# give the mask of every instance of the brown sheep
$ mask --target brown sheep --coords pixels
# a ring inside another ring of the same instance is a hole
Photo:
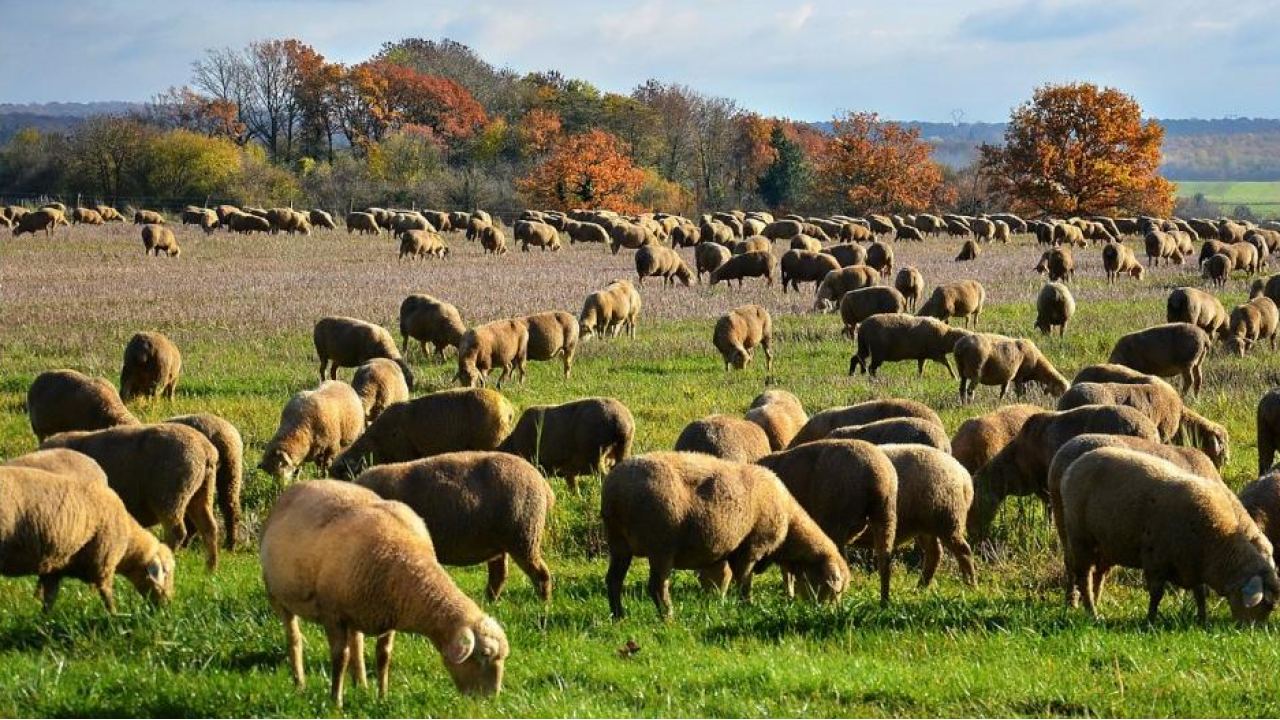
[[[35,469],[72,478],[78,481],[108,487],[109,482],[105,472],[95,460],[77,451],[63,448],[53,448],[30,452],[0,463],[0,467],[14,467]]]
[[[693,273],[680,255],[673,249],[659,245],[646,245],[638,250],[635,255],[635,264],[639,283],[642,284],[646,276],[662,277],[664,287],[668,285],[674,285],[677,280],[681,281],[685,286],[689,286],[693,277]]]
[[[120,381],[120,396],[126,403],[136,397],[153,397],[161,395],[168,399],[173,400],[181,371],[182,359],[177,346],[163,334],[156,332],[139,332],[132,337],[125,349]]]
[[[1103,249],[1102,255],[1104,271],[1109,284],[1114,284],[1120,275],[1126,274],[1138,280],[1142,280],[1145,272],[1133,252],[1128,246],[1118,243],[1108,243]]]
[[[1280,312],[1273,301],[1266,297],[1258,297],[1235,307],[1231,312],[1227,329],[1223,334],[1227,350],[1241,357],[1259,341],[1268,340],[1272,351],[1276,349],[1277,328],[1280,323]]]
[[[918,310],[917,315],[924,317],[932,317],[947,322],[954,317],[964,318],[966,327],[972,326],[976,328],[985,302],[985,290],[981,284],[976,281],[969,280],[946,284],[937,287],[926,302]]]
[[[106,224],[100,213],[93,209],[85,208],[75,208],[72,215],[72,224],[77,225],[82,224],[98,226]]]
[[[1177,239],[1168,233],[1158,230],[1154,230],[1147,233],[1144,238],[1144,245],[1149,264],[1154,267],[1159,265],[1161,260],[1166,260],[1175,265],[1183,265],[1184,257]]]
[[[977,243],[972,240],[965,240],[959,252],[955,258],[955,262],[964,262],[976,260],[979,256],[981,251]]]
[[[813,415],[800,429],[793,438],[789,447],[794,447],[810,442],[826,438],[837,428],[854,425],[862,425],[881,420],[893,418],[912,417],[928,421],[942,427],[942,421],[934,410],[920,402],[904,399],[870,400],[850,406],[828,408]]]
[[[520,221],[515,224],[514,235],[515,241],[520,243],[522,252],[528,252],[530,246],[538,247],[545,251],[549,249],[557,252],[561,246],[557,229],[550,225],[534,221]]]
[[[1211,284],[1219,288],[1224,288],[1229,278],[1233,265],[1233,259],[1226,254],[1218,253],[1207,259],[1202,265],[1202,278],[1209,280]]]
[[[758,346],[764,351],[766,360],[766,370],[771,373],[774,356],[772,345],[772,320],[769,312],[759,305],[745,305],[734,309],[719,318],[714,328],[712,342],[722,356],[726,371],[731,368],[741,370],[752,361],[754,348]]]
[[[528,360],[543,361],[551,360],[558,356],[562,358],[564,378],[568,378],[571,372],[580,332],[578,322],[571,314],[561,311],[554,311],[527,315],[522,318],[528,329],[526,356]]]
[[[1171,291],[1166,303],[1166,321],[1170,323],[1189,323],[1198,327],[1211,337],[1217,336],[1226,329],[1228,318],[1227,312],[1220,301],[1212,294],[1196,288],[1179,287]]]
[[[299,392],[292,396],[282,409],[278,429],[265,447],[258,467],[273,477],[289,480],[305,462],[313,462],[323,474],[337,456],[357,439],[365,427],[364,405],[354,389],[343,381],[329,380],[322,383],[316,390]]]
[[[793,288],[798,292],[801,283],[813,282],[816,288],[829,273],[840,269],[841,265],[834,257],[824,252],[792,249],[785,253],[780,260],[781,277],[784,293]]]
[[[577,479],[580,475],[605,474],[613,465],[630,456],[635,426],[632,414],[622,402],[611,398],[586,398],[558,405],[539,405],[526,408],[509,435],[497,449],[526,458],[549,474],[563,476],[570,491],[577,493]]]
[[[228,217],[228,227],[233,232],[246,235],[255,232],[269,232],[271,228],[269,221],[265,218],[255,215],[236,211]],[[349,233],[353,226],[348,215],[348,225]],[[376,228],[371,216],[368,221]]]
[[[609,235],[607,230],[599,224],[590,222],[579,222],[575,221],[567,224],[565,229],[571,243],[590,243],[609,244]]]
[[[638,292],[630,282],[625,280],[615,280],[605,290],[595,292],[587,296],[579,317],[580,337],[585,338],[598,334],[602,336],[607,332],[615,338],[625,329],[629,337],[634,338],[638,319],[642,306],[641,298]]]
[[[713,286],[721,282],[738,281],[739,287],[743,285],[743,280],[748,277],[765,277],[767,287],[773,285],[775,274],[775,264],[771,252],[753,251],[733,256],[718,268],[711,272],[709,283]]]
[[[1000,399],[1004,399],[1010,386],[1015,384],[1019,397],[1023,394],[1026,383],[1036,382],[1047,394],[1060,395],[1067,389],[1068,383],[1033,342],[989,333],[974,333],[957,341],[953,350],[960,382],[959,393],[962,402],[972,402],[977,385],[995,385],[1001,388]]]
[[[919,301],[923,294],[924,280],[919,270],[913,266],[908,266],[899,270],[895,277],[894,286],[904,298],[907,311],[914,312]]]
[[[848,585],[849,569],[840,552],[770,470],[754,465],[730,462],[699,453],[657,452],[619,462],[604,480],[601,495],[601,514],[611,555],[606,582],[613,617],[623,618],[622,588],[633,557],[649,558],[649,593],[661,617],[670,617],[669,576],[672,569],[699,569],[705,584],[723,591],[731,577],[736,580],[743,598],[748,600],[756,565],[778,564],[784,572],[800,577],[806,594],[825,601],[837,600]]]
[[[647,227],[623,220],[614,222],[607,227],[609,234],[611,251],[615,256],[621,248],[638,249],[648,244],[654,244],[658,242],[652,231]]]
[[[449,250],[439,235],[430,230],[412,229],[401,231],[400,236],[399,259],[404,260],[407,256],[411,259],[419,259],[429,257],[443,259],[448,256]]]
[[[887,276],[893,272],[895,259],[893,247],[881,241],[874,241],[866,247],[867,255],[866,265],[875,269],[882,275]]]
[[[784,219],[775,221],[766,225],[761,235],[771,240],[788,240],[803,233],[803,226],[801,222],[789,219]]]
[[[58,370],[41,373],[31,384],[26,399],[26,411],[34,434],[39,442],[57,433],[76,430],[98,430],[121,425],[135,425],[140,423],[126,407],[113,386],[107,380],[87,376],[73,370]]]
[[[512,427],[515,412],[513,406],[498,392],[484,388],[463,388],[436,392],[387,407],[355,442],[335,459],[330,468],[331,476],[352,479],[367,466],[392,462],[404,462],[447,452],[496,449]]]
[[[47,236],[52,234],[57,225],[66,224],[65,217],[55,209],[41,209],[26,213],[17,218],[13,231],[15,237],[25,234],[34,234],[38,231],[44,230]]]
[[[150,255],[154,252],[155,256],[159,257],[162,252],[169,257],[180,257],[181,249],[177,242],[173,232],[169,228],[158,225],[144,225],[141,232],[145,255]]]
[[[346,215],[345,222],[349,234],[358,230],[361,234],[370,234],[381,235],[381,227],[373,214],[365,212],[351,212]]]
[[[918,364],[918,373],[922,375],[925,362],[931,360],[944,366],[952,378],[956,377],[948,359],[958,340],[971,334],[968,330],[952,327],[936,319],[896,313],[876,315],[866,319],[859,328],[856,350],[850,359],[849,370],[850,376],[859,368],[873,376],[884,362],[916,360]]]
[[[1239,498],[1247,513],[1274,548],[1280,540],[1280,472],[1273,470],[1262,474],[1259,478],[1243,487],[1239,494]]]
[[[895,444],[918,444],[936,448],[944,452],[951,453],[950,441],[942,427],[931,421],[913,417],[899,417],[875,421],[866,424],[837,427],[828,434],[827,439],[854,439],[866,441],[876,445]]]
[[[1107,362],[1126,366],[1138,371],[1160,377],[1182,376],[1183,381],[1183,392],[1199,393],[1203,379],[1202,365],[1211,344],[1209,336],[1202,329],[1187,323],[1167,323],[1124,335],[1116,343]]]
[[[694,248],[697,279],[700,283],[703,273],[712,273],[730,259],[731,253],[728,248],[717,243],[700,243]]]
[[[1258,475],[1264,475],[1272,466],[1276,452],[1280,447],[1280,390],[1271,389],[1260,397],[1256,411],[1256,443],[1258,450]]]
[[[796,434],[808,420],[808,416],[798,398],[788,391],[775,389],[766,391],[755,398],[745,416],[746,419],[760,425],[769,439],[770,449],[775,452],[787,448]]]
[[[443,362],[445,349],[449,347],[457,347],[467,329],[456,306],[422,293],[407,296],[401,303],[399,317],[399,325],[403,343],[403,354],[407,356],[410,338],[418,341],[421,345],[424,356],[429,356],[426,343],[431,342],[436,353]]]
[[[851,338],[855,338],[857,326],[864,320],[875,315],[889,313],[902,313],[906,306],[906,301],[896,288],[878,286],[858,289],[846,293],[840,302],[840,312],[844,325],[842,334]]]
[[[338,367],[357,367],[374,358],[378,357],[390,359],[399,365],[409,389],[413,390],[415,383],[414,375],[408,365],[403,359],[390,333],[383,327],[354,318],[338,316],[329,316],[317,321],[313,331],[313,342],[320,363],[319,368],[320,382],[325,381],[325,368],[329,368],[329,379],[336,379]]]
[[[952,455],[972,474],[977,474],[996,454],[1013,440],[1030,417],[1045,412],[1042,407],[1025,404],[1014,404],[1003,406],[988,414],[971,418],[963,422],[952,437],[950,443]]]
[[[508,377],[515,374],[520,382],[524,382],[530,337],[529,326],[523,319],[508,319],[495,321],[472,328],[463,335],[458,347],[458,369],[454,379],[465,387],[486,386],[489,373],[494,367],[502,367],[502,372],[497,382],[499,389]]]
[[[856,265],[829,272],[820,283],[815,300],[814,309],[821,312],[830,312],[838,309],[845,294],[854,290],[875,286],[879,283],[881,276],[880,272],[874,268],[866,265]]]
[[[1254,281],[1251,287],[1250,295],[1250,299],[1262,296],[1270,297],[1280,308],[1280,274],[1268,276],[1266,279],[1260,278]]]
[[[1035,327],[1043,333],[1051,335],[1054,327],[1059,328],[1059,337],[1065,337],[1065,327],[1074,315],[1076,307],[1074,298],[1069,289],[1064,284],[1053,282],[1045,285],[1038,294],[1036,303],[1037,313]]]
[[[351,386],[359,398],[364,409],[364,416],[366,423],[372,422],[386,407],[397,402],[408,401],[410,394],[402,372],[396,363],[385,358],[373,358],[356,369]]]
[[[137,210],[134,215],[133,223],[136,225],[165,225],[165,219],[161,213],[149,210]]]
[[[866,251],[862,246],[856,245],[841,245],[824,248],[823,252],[835,258],[841,267],[848,267],[856,265],[866,265],[866,260],[867,256]]]
[[[539,471],[524,459],[502,452],[468,451],[449,453],[410,462],[379,465],[362,472],[354,482],[375,492],[383,498],[405,503],[421,517],[431,537],[438,561],[443,565],[467,566],[485,563],[488,567],[487,599],[498,600],[507,580],[508,556],[527,574],[541,600],[550,601],[553,579],[542,557],[541,543],[555,495]]]
[[[1101,363],[1083,367],[1072,380],[1072,384],[1088,383],[1148,383],[1161,379],[1151,375],[1141,373],[1126,366],[1112,363]]]
[[[321,209],[312,209],[308,211],[308,218],[310,225],[318,228],[322,228],[332,230],[336,230],[337,226],[331,214]]]
[[[771,452],[769,438],[760,426],[748,420],[732,416],[716,414],[693,421],[684,427],[677,439],[673,449],[679,451],[703,453],[727,460],[746,463],[754,462]]]
[[[244,443],[239,430],[228,421],[216,415],[204,413],[172,417],[162,421],[191,427],[206,437],[217,451],[218,457],[216,477],[216,504],[222,516],[224,532],[224,542],[227,550],[234,550],[240,539],[241,497],[243,481],[243,463]],[[188,521],[188,534],[193,528]]]
[[[478,236],[481,246],[485,254],[504,255],[507,253],[507,247],[505,234],[499,227],[492,225],[487,225],[479,231]]]

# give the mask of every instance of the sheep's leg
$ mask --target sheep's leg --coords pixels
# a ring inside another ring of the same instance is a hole
[[[919,582],[918,587],[922,589],[926,588],[930,585],[940,563],[942,552],[941,542],[938,538],[931,536],[921,536],[916,538],[916,544],[923,554],[923,560],[921,576]]]
[[[376,668],[379,697],[384,700],[388,692],[390,663],[394,643],[395,631],[390,631],[376,639]]]
[[[364,657],[364,634],[353,630],[348,632],[348,653],[350,661],[349,670],[352,683],[359,687],[367,687],[366,667]]]
[[[1102,592],[1107,575],[1110,569],[1108,566],[1096,566],[1093,576],[1092,591],[1095,603],[1100,601]]]
[[[881,605],[887,605],[890,599],[890,591],[893,562],[893,539],[890,535],[891,530],[878,522],[872,530],[875,561],[880,579],[880,597]]]
[[[182,518],[162,521],[165,537],[165,544],[175,551],[179,550],[188,536]],[[194,514],[188,514],[188,518],[194,523]]]
[[[224,540],[224,547],[229,551],[234,550],[239,541],[239,531],[241,508],[241,502],[240,498],[241,488],[239,484],[232,482],[226,486],[218,489],[217,500],[222,517],[225,531]]]
[[[508,573],[508,563],[507,556],[505,553],[487,562],[488,574],[488,581],[486,589],[486,596],[489,601],[496,601],[500,596],[506,584]]]
[[[550,570],[543,560],[536,543],[522,552],[512,555],[512,559],[531,581],[539,597],[545,602],[550,602],[553,584]]]
[[[566,474],[564,477],[568,490],[576,495],[578,492],[577,476],[573,474]]]
[[[626,614],[622,604],[622,591],[626,576],[632,561],[632,555],[628,552],[611,551],[609,565],[606,576],[607,591],[612,615],[615,620],[623,618]]]
[[[948,372],[951,379],[957,379],[957,374],[953,369],[950,363],[944,354],[940,359],[936,359],[936,361],[943,365]]]
[[[966,584],[972,587],[976,586],[976,571],[972,555],[972,551],[964,536],[958,532],[950,538],[942,538],[942,543],[957,561],[963,579]]]
[[[1203,625],[1207,623],[1206,586],[1202,584],[1197,584],[1192,589],[1192,593],[1196,603],[1197,611],[1197,622]]]
[[[703,568],[698,571],[701,587],[708,592],[713,592],[722,597],[727,590],[729,584],[732,580],[732,574],[727,561],[721,561],[710,566]]]
[[[762,341],[761,346],[765,353],[766,359],[766,367],[768,372],[771,372],[774,358],[774,353],[772,349],[772,343],[767,339]]]
[[[856,352],[850,357],[848,375],[853,376],[860,365],[861,365],[865,371],[865,366],[861,361]]]
[[[1264,475],[1271,466],[1275,453],[1275,442],[1269,430],[1263,429],[1260,425],[1257,439],[1259,463],[1259,476]]]
[[[50,612],[57,597],[60,587],[61,578],[53,575],[43,575],[39,577],[37,585],[37,595],[42,601],[42,611],[46,613]],[[108,606],[109,611],[113,610],[112,606]]]
[[[1158,608],[1165,591],[1165,583],[1161,580],[1153,580],[1148,582],[1149,601],[1147,617],[1148,622],[1155,622],[1158,615]]]
[[[729,557],[728,562],[738,587],[741,599],[745,602],[750,602],[756,559],[750,557],[743,553],[738,553]]]
[[[504,383],[512,373],[512,365],[508,364],[503,365],[503,370],[497,381],[497,388],[501,389]]]
[[[1076,584],[1079,591],[1084,608],[1092,617],[1097,618],[1098,614],[1096,610],[1094,588],[1094,575],[1096,568],[1091,565],[1087,565],[1078,569],[1076,573]]]
[[[218,562],[218,528],[216,518],[214,514],[214,499],[208,495],[214,488],[205,486],[193,496],[188,507],[187,516],[203,541],[206,558],[206,566],[210,572],[216,570]]]
[[[650,571],[648,582],[648,591],[661,617],[666,621],[672,617],[672,608],[669,589],[669,579],[672,568],[672,558],[660,555],[651,555],[649,559]]]
[[[321,356],[319,367],[319,380],[322,384],[325,380],[325,373],[327,364],[327,359]]]
[[[349,652],[348,633],[345,627],[338,625],[325,627],[330,649],[331,663],[331,699],[340,711],[343,704],[343,682],[349,659]]]
[[[116,611],[116,604],[114,599],[113,584],[113,575],[101,580],[97,585],[97,589],[107,611],[113,615]],[[56,589],[52,595],[56,598]]]
[[[571,372],[576,348],[566,348],[562,356],[563,370],[564,379],[569,379]]]
[[[305,686],[305,673],[303,661],[303,640],[297,616],[286,611],[282,614],[286,633],[286,643],[291,667],[296,687],[300,690]]]

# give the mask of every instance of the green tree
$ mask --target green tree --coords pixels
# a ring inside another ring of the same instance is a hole
[[[160,197],[183,198],[198,198],[203,196],[224,194],[241,167],[241,150],[232,140],[207,136],[187,130],[177,129],[155,136],[147,145],[145,152],[146,180],[149,193]]]
[[[61,184],[63,167],[61,159],[65,138],[59,134],[41,133],[36,128],[24,128],[16,133],[0,150],[0,189],[10,192],[48,192],[56,189]]]
[[[780,125],[775,124],[770,135],[770,146],[774,152],[775,158],[757,180],[757,191],[765,203],[773,210],[793,207],[804,194],[808,186],[809,174],[803,151],[799,144],[788,139]]]

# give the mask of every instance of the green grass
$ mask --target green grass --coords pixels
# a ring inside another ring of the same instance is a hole
[[[854,555],[855,580],[839,607],[818,607],[784,599],[775,572],[760,578],[753,603],[707,597],[689,573],[676,573],[674,621],[661,623],[643,590],[645,563],[633,565],[625,600],[631,616],[617,624],[608,618],[596,480],[575,496],[553,477],[558,498],[545,549],[557,585],[552,602],[544,607],[517,571],[503,600],[485,606],[507,629],[512,648],[503,694],[487,701],[459,698],[427,640],[402,636],[396,647],[390,698],[384,703],[368,690],[348,689],[346,714],[358,716],[621,716],[1088,715],[1273,716],[1280,711],[1280,648],[1273,627],[1238,631],[1221,599],[1212,601],[1209,627],[1197,626],[1189,596],[1173,594],[1156,624],[1145,623],[1146,596],[1135,573],[1121,571],[1103,601],[1100,623],[1062,607],[1056,546],[1037,502],[1022,498],[1005,505],[973,590],[962,585],[949,558],[932,589],[918,590],[914,549],[900,551],[890,606],[880,608],[865,558]],[[304,241],[183,238],[183,260],[141,262],[130,229],[77,230],[64,240],[0,244],[0,456],[8,457],[36,446],[21,406],[29,381],[41,370],[66,366],[113,377],[127,335],[144,327],[162,327],[183,348],[185,375],[177,398],[134,407],[147,420],[193,411],[218,412],[238,424],[247,439],[246,467],[255,465],[289,394],[315,383],[309,323],[320,314],[342,310],[390,324],[406,288],[428,290],[459,302],[469,322],[494,317],[512,303],[528,311],[564,306],[610,277],[625,274],[629,260],[580,247],[559,255],[479,259],[459,240],[449,264],[395,264],[390,242],[323,236]],[[282,626],[268,609],[253,547],[226,556],[216,575],[205,573],[198,548],[180,552],[176,600],[155,611],[122,582],[117,591],[122,613],[110,618],[89,588],[69,582],[51,615],[40,614],[30,578],[0,579],[0,716],[332,716],[327,697],[327,650],[319,628],[306,625],[308,687],[298,694],[287,673]],[[920,379],[909,364],[888,364],[875,379],[845,376],[851,344],[838,336],[838,318],[801,313],[812,295],[787,296],[757,287],[660,289],[650,282],[642,289],[647,307],[637,339],[584,343],[572,379],[561,380],[555,363],[533,363],[527,385],[505,391],[517,407],[594,395],[615,396],[631,407],[637,423],[636,452],[669,448],[687,421],[714,412],[741,413],[764,387],[787,387],[813,410],[877,397],[908,396],[936,407],[949,428],[1000,405],[992,388],[981,388],[974,406],[958,405],[955,383],[935,364]],[[1143,284],[1104,285],[1096,248],[1078,252],[1080,309],[1065,339],[1034,337],[1065,375],[1104,358],[1120,333],[1163,320],[1163,299],[1172,285],[1200,282],[1183,269],[1157,268]],[[1040,250],[1026,242],[988,249],[981,263],[955,264],[950,243],[898,247],[900,259],[920,266],[930,283],[975,276],[986,284],[993,303],[982,316],[983,329],[1031,337],[1036,276],[1029,271]],[[1234,489],[1252,479],[1256,460],[1252,414],[1258,395],[1275,383],[1275,354],[1260,350],[1243,359],[1213,353],[1196,409],[1230,428],[1233,454],[1224,474]],[[747,300],[765,302],[775,314],[779,356],[772,378],[759,366],[726,375],[709,342],[713,315]],[[246,477],[247,524],[254,533],[281,487],[253,470]],[[453,367],[427,362],[415,351],[411,358],[425,390],[447,386]],[[452,572],[471,597],[482,597],[482,567]],[[1228,307],[1246,297],[1247,280],[1238,276],[1222,298]],[[469,285],[477,267],[503,283]],[[573,271],[562,283],[539,279],[561,266]],[[626,659],[616,652],[630,639],[642,649]],[[1033,393],[1029,401],[1050,405],[1054,399]]]
[[[1210,202],[1220,206],[1223,212],[1230,213],[1235,207],[1243,205],[1248,207],[1259,217],[1272,217],[1280,215],[1280,181],[1178,181],[1176,194],[1180,197],[1192,197],[1200,193]]]

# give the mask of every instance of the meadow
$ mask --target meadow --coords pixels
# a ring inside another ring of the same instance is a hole
[[[1271,218],[1280,217],[1280,182],[1272,181],[1180,181],[1176,183],[1178,197],[1193,197],[1198,194],[1204,195],[1206,200],[1219,206],[1224,213],[1229,213],[1235,208],[1242,205],[1250,208],[1253,213],[1261,218]]]
[[[558,498],[545,551],[557,586],[544,607],[518,572],[501,601],[482,604],[504,625],[512,646],[503,693],[486,701],[459,697],[426,639],[404,635],[397,644],[389,697],[382,702],[371,689],[349,689],[344,714],[358,716],[852,716],[943,715],[1274,716],[1280,712],[1280,651],[1274,626],[1240,631],[1220,599],[1212,599],[1208,627],[1196,624],[1189,594],[1167,598],[1157,623],[1145,622],[1146,595],[1134,573],[1120,572],[1094,621],[1062,604],[1058,546],[1038,502],[1026,497],[1005,504],[991,540],[980,547],[978,588],[963,586],[949,557],[930,590],[916,589],[917,554],[908,546],[898,552],[891,605],[880,608],[866,559],[854,554],[854,583],[838,607],[786,600],[775,572],[759,578],[753,602],[703,595],[691,573],[677,573],[673,584],[674,620],[662,623],[643,590],[646,564],[637,561],[627,581],[628,619],[612,622],[604,592],[605,557],[598,517],[599,479],[586,479],[578,495],[551,477]],[[253,537],[282,486],[254,468],[289,395],[318,381],[310,328],[324,314],[354,315],[396,329],[399,303],[409,292],[427,292],[457,304],[468,324],[550,308],[578,312],[583,296],[617,277],[635,277],[631,256],[592,245],[487,258],[457,235],[447,261],[397,263],[394,240],[325,232],[308,237],[180,234],[181,259],[144,258],[136,227],[115,225],[0,241],[0,458],[32,450],[36,444],[23,409],[27,386],[41,371],[66,367],[116,379],[124,344],[139,329],[159,329],[180,345],[185,363],[177,398],[137,403],[133,409],[148,421],[194,411],[219,413],[237,425],[246,439],[246,530]],[[254,546],[226,555],[216,575],[205,572],[198,547],[180,552],[176,599],[155,610],[122,583],[119,615],[109,617],[88,587],[68,582],[52,614],[41,615],[30,578],[0,579],[0,716],[306,716],[335,714],[327,698],[327,652],[322,631],[306,625],[308,686],[296,693],[287,671],[282,626],[267,607]],[[813,290],[789,294],[750,280],[745,287],[664,287],[652,279],[639,287],[645,304],[636,338],[584,342],[572,378],[563,380],[557,363],[532,363],[527,384],[503,389],[517,408],[595,395],[617,397],[634,412],[637,453],[669,448],[687,421],[715,412],[741,414],[760,391],[775,386],[796,392],[809,411],[881,397],[909,397],[936,407],[951,432],[965,419],[1000,406],[994,388],[982,388],[972,406],[958,404],[955,382],[934,364],[919,378],[913,364],[886,365],[877,378],[846,375],[852,344],[839,334],[839,317],[812,313]],[[1065,376],[1105,358],[1118,335],[1163,321],[1165,296],[1176,285],[1202,285],[1192,266],[1156,268],[1141,282],[1104,283],[1099,248],[1077,250],[1077,315],[1064,338],[1043,338],[1033,329],[1035,293],[1044,281],[1031,270],[1041,252],[1027,236],[990,248],[973,263],[953,263],[958,243],[945,239],[895,246],[899,263],[918,266],[929,284],[975,277],[989,290],[980,329],[1034,338]],[[1230,429],[1232,454],[1223,475],[1236,490],[1256,475],[1253,409],[1260,394],[1278,383],[1275,354],[1261,347],[1243,359],[1213,351],[1195,409]],[[715,316],[750,301],[773,312],[778,356],[771,376],[760,363],[727,374],[709,340]],[[450,386],[455,366],[425,359],[416,347],[409,354],[423,392]],[[485,570],[477,567],[451,570],[464,591],[481,601]],[[1228,307],[1247,298],[1248,279],[1237,275],[1220,297]],[[1052,407],[1053,399],[1033,390],[1027,400]],[[631,640],[640,651],[618,653]]]

